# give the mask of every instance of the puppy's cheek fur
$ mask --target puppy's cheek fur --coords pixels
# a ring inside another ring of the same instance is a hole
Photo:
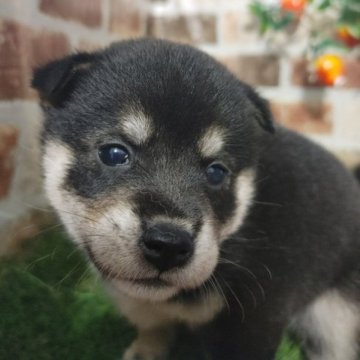
[[[91,215],[96,221],[96,229],[81,229],[85,240],[88,236],[87,243],[91,250],[92,254],[95,257],[98,269],[100,267],[108,273],[115,277],[120,276],[124,278],[145,277],[151,275],[152,269],[143,263],[140,250],[137,241],[141,234],[140,220],[133,210],[132,203],[119,198],[117,205],[109,206],[105,205],[99,206],[94,206],[93,214]]]
[[[71,149],[59,141],[49,140],[46,144],[44,148],[43,165],[45,177],[44,185],[46,193],[51,204],[56,210],[71,236],[78,242],[80,242],[80,235],[78,227],[78,224],[85,220],[86,214],[85,206],[72,194],[63,188],[63,185],[70,167],[74,162],[74,155]]]
[[[234,233],[240,228],[243,223],[251,205],[255,192],[255,169],[246,169],[239,174],[236,180],[235,188],[236,204],[235,210],[232,216],[221,227],[219,233],[219,241],[222,242],[228,237]]]
[[[239,174],[236,180],[235,190],[236,198],[236,208],[231,218],[223,225],[219,228],[215,221],[211,217],[207,216],[203,221],[203,225],[196,240],[196,246],[193,258],[189,265],[184,268],[173,273],[169,273],[168,278],[173,283],[179,284],[180,288],[187,289],[196,288],[206,281],[212,274],[218,262],[219,252],[219,245],[228,237],[237,231],[243,223],[251,205],[255,191],[255,169],[246,169]]]
[[[77,195],[72,193],[64,188],[64,183],[69,170],[75,161],[73,152],[65,145],[57,141],[50,141],[45,145],[43,163],[45,171],[45,189],[52,205],[56,210],[69,233],[77,243],[83,245],[85,241],[89,244],[94,255],[101,265],[116,274],[121,272],[123,276],[133,277],[134,273],[139,274],[149,274],[148,267],[139,265],[136,239],[141,235],[140,221],[133,211],[130,203],[124,199],[113,197],[107,201],[95,202],[90,206],[86,206]],[[116,205],[108,205],[115,200]]]
[[[135,240],[133,244],[122,240],[124,239],[136,239],[140,237],[141,233],[141,227],[140,220],[133,210],[133,205],[130,201],[122,200],[119,196],[119,200],[115,195],[111,201],[118,200],[115,201],[116,205],[110,206],[105,205],[101,206],[94,204],[93,217],[96,218],[96,226],[99,231],[100,235],[103,234],[110,236],[114,236],[114,240],[120,244],[125,243],[129,247],[135,245]]]

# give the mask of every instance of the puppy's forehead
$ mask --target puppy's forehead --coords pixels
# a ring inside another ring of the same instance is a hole
[[[114,128],[110,128],[110,131],[120,131],[121,135],[132,144],[139,145],[161,145],[170,144],[172,148],[181,145],[190,146],[205,157],[211,157],[220,151],[224,145],[225,135],[225,129],[221,127],[219,123],[215,125],[213,116],[200,116],[194,112],[189,112],[185,109],[181,112],[174,112],[169,109],[167,104],[159,104],[157,108],[147,108],[142,105],[124,105],[118,116],[118,123]]]
[[[153,120],[152,116],[138,109],[134,109],[121,115],[120,124],[120,130],[124,137],[132,143],[136,145],[142,145],[146,144],[152,139],[154,135],[166,136],[174,146],[179,141],[179,137],[174,135],[171,122],[169,124],[163,123],[160,124]],[[186,136],[195,147],[197,152],[204,158],[210,158],[215,157],[225,148],[226,133],[224,128],[218,124],[213,124],[209,123],[202,131],[192,131],[190,124],[184,124],[188,132],[187,132]]]

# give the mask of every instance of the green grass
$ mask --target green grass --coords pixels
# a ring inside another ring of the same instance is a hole
[[[85,260],[65,236],[56,232],[47,231],[26,243],[28,244],[18,256],[1,261],[0,268],[0,359],[25,360],[84,360],[103,360],[120,359],[123,352],[135,336],[135,330],[116,311],[99,284],[89,270]],[[193,350],[196,346],[187,340],[170,358],[176,360],[203,359],[200,353]],[[277,360],[301,360],[298,348],[285,337],[277,356]]]

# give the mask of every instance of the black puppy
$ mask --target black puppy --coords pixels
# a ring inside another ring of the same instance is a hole
[[[302,339],[307,356],[312,360],[359,360],[360,302],[360,190],[355,180],[331,155],[302,137],[280,127],[274,128],[267,103],[249,86],[239,81],[215,60],[194,48],[158,40],[137,40],[117,43],[102,52],[80,53],[51,63],[35,71],[33,85],[40,94],[45,115],[43,138],[43,162],[47,195],[75,242],[87,253],[91,262],[100,273],[121,310],[138,329],[139,337],[124,354],[124,359],[160,359],[166,355],[176,324],[185,324],[200,337],[214,360],[272,360],[284,331],[290,328]]]

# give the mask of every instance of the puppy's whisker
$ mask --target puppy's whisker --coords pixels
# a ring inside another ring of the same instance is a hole
[[[55,284],[55,287],[58,287],[59,286],[68,278],[83,264],[81,263],[79,263],[71,269],[64,277]]]
[[[31,224],[23,227],[20,227],[16,232],[12,234],[11,239],[14,240],[21,234],[24,232],[26,232],[32,228],[37,229],[38,226],[35,224]],[[64,226],[61,224],[57,224],[55,225],[49,226],[40,230],[39,230],[32,234],[33,237],[42,235],[47,233],[48,232],[57,228],[61,228]]]
[[[53,256],[56,251],[56,249],[54,249],[52,253],[48,254],[36,259],[27,265],[26,268],[27,270],[31,269],[34,265],[49,258],[53,257]]]
[[[20,201],[19,201],[20,203],[28,208],[44,212],[53,213],[55,212],[49,208],[43,208],[26,202]]]
[[[265,202],[254,200],[253,199],[253,203],[261,205],[270,206],[278,207],[282,207],[285,205],[277,203]]]
[[[58,210],[62,213],[65,213],[82,219],[85,220],[89,221],[96,224],[97,223],[99,222],[97,220],[86,216],[71,212],[67,210],[59,208],[61,209]]]
[[[242,286],[247,290],[251,297],[254,305],[254,309],[258,308],[257,307],[257,302],[256,297],[250,288],[250,287],[243,283],[240,285]]]
[[[83,272],[81,276],[78,279],[76,283],[75,287],[78,287],[81,282],[88,276],[91,276],[89,275],[94,273],[91,270],[90,266],[88,266]],[[95,281],[97,281],[97,277],[95,277]]]
[[[147,169],[138,162],[137,164],[136,162],[136,167],[140,168],[143,172],[144,174],[148,176],[149,177],[147,178],[152,180],[153,177]]]
[[[100,211],[101,210],[96,209],[95,212],[97,214],[103,217],[104,217],[104,218],[109,224],[114,226],[117,227],[117,223],[115,221],[112,217],[109,217],[109,215]]]
[[[81,250],[77,247],[76,247],[67,255],[66,259],[70,259],[71,257],[72,256],[76,253],[80,251]]]
[[[265,271],[270,280],[274,279],[273,278],[272,272],[268,266],[253,256],[251,256],[248,254],[246,254],[246,257],[250,259],[251,262],[254,262],[260,265]],[[221,259],[228,263],[232,263],[235,267],[235,264],[237,267],[238,263],[236,261],[232,261],[228,259],[220,258]],[[221,250],[221,254],[222,253],[230,255],[233,255],[233,252]]]
[[[234,298],[238,304],[241,311],[242,317],[241,316],[241,321],[242,323],[245,319],[245,310],[243,305],[238,297],[234,291],[225,279],[221,276],[222,280],[227,288],[228,288]]]
[[[266,297],[265,295],[265,291],[263,287],[259,281],[256,275],[250,270],[246,267],[234,262],[227,259],[221,258],[219,258],[219,263],[223,263],[228,264],[234,266],[250,276],[251,279],[254,280],[254,281],[260,292],[262,298],[264,302]]]
[[[271,281],[273,280],[273,276],[271,271],[269,267],[265,264],[259,260],[254,257],[247,254],[247,256],[250,260],[251,261],[260,265],[265,271],[267,275]]]
[[[230,314],[231,310],[230,305],[223,290],[216,277],[214,273],[211,278],[213,279],[215,286],[218,290],[218,292],[222,297],[226,305],[228,311]]]
[[[251,248],[259,250],[264,250],[271,249],[284,251],[288,251],[293,253],[296,248],[292,248],[284,246],[277,245],[269,242],[267,238],[248,239],[243,237],[233,238],[235,237],[231,237],[226,240],[228,244],[227,245],[232,248],[236,246],[236,247],[241,246],[245,248]],[[233,254],[233,249],[230,249],[222,248],[220,253],[229,254]]]
[[[220,257],[219,259],[219,263],[223,263],[232,265],[241,270],[249,275],[254,279],[257,279],[256,275],[250,270],[246,267],[239,264],[230,260],[223,258]]]
[[[86,236],[87,238],[98,237],[105,237],[105,238],[109,236],[109,234],[99,233],[101,234],[87,234]]]

